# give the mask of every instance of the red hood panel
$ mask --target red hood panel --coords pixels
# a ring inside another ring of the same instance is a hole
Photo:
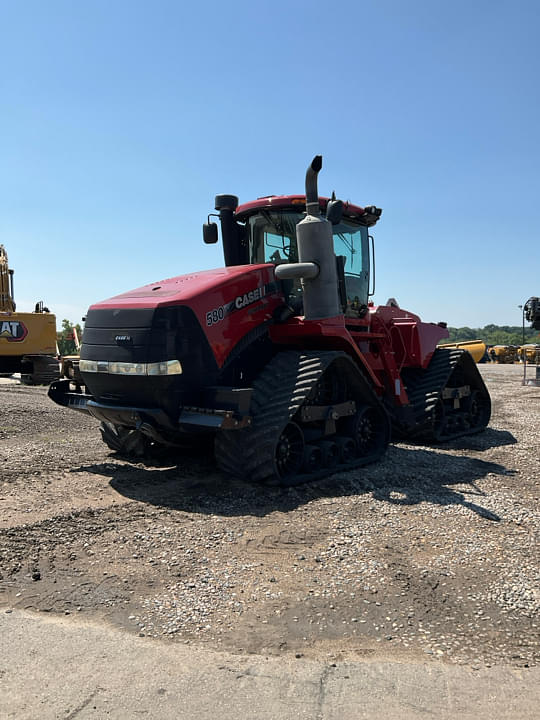
[[[246,265],[202,271],[161,280],[121,294],[92,305],[89,309],[132,308],[143,307],[147,308],[180,304],[189,304],[193,300],[210,291],[236,284],[239,280],[248,281],[251,276],[255,282],[260,276],[261,271],[271,269],[273,274],[273,265]]]
[[[272,321],[274,310],[285,303],[280,286],[275,277],[273,264],[237,266],[194,273],[163,280],[119,295],[91,306],[90,310],[138,309],[177,306],[189,307],[195,315],[206,336],[220,368],[239,341],[249,333]]]

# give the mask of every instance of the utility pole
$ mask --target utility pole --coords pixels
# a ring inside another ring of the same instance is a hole
[[[526,385],[526,368],[527,362],[526,351],[523,346],[525,343],[525,327],[524,323],[525,319],[525,309],[523,305],[518,305],[518,307],[522,312],[522,339],[521,358],[523,365],[523,376],[522,385]]]
[[[526,344],[525,343],[525,309],[523,305],[518,305],[518,307],[522,312],[522,345]]]

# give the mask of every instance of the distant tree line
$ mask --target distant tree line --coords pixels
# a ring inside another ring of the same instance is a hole
[[[62,330],[57,333],[57,343],[59,352],[61,356],[76,354],[78,353],[74,336],[74,328],[76,332],[80,343],[82,336],[82,330],[80,324],[73,325],[69,320],[65,319],[62,322]]]
[[[472,340],[481,340],[487,345],[512,345],[519,346],[523,344],[523,328],[520,326],[500,326],[491,324],[481,328],[471,328],[466,326],[458,328],[448,327],[450,337],[441,341],[441,343],[456,342],[462,342]],[[540,344],[540,332],[529,327],[525,327],[525,343],[531,343]]]
[[[441,343],[458,342],[473,340],[481,340],[487,345],[512,345],[521,346],[523,331],[521,326],[500,326],[491,324],[481,328],[471,328],[466,326],[458,328],[449,327],[450,338],[441,340]],[[62,322],[62,330],[57,333],[57,342],[60,355],[76,354],[78,352],[74,338],[73,331],[75,327],[80,342],[82,338],[82,329],[80,324],[73,325],[69,320],[65,319]],[[525,327],[525,343],[531,343],[540,344],[540,332],[529,327]]]

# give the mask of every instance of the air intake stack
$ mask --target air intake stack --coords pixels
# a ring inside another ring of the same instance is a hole
[[[275,276],[279,279],[301,279],[303,290],[304,315],[307,320],[316,320],[334,317],[342,313],[338,291],[338,278],[333,243],[332,224],[325,217],[321,216],[317,185],[317,177],[322,165],[322,156],[318,155],[313,160],[306,173],[306,216],[296,227],[299,263],[277,265]]]

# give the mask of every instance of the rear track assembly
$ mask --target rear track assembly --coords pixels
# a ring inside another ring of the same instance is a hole
[[[404,370],[403,376],[415,420],[413,428],[403,434],[429,441],[442,442],[482,431],[488,424],[491,412],[490,397],[482,378],[471,355],[467,352],[459,349],[439,349],[435,351],[428,368],[424,371],[414,370]]]

